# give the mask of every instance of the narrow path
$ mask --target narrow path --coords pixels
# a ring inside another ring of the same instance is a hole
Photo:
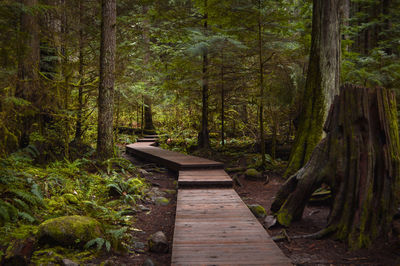
[[[178,184],[177,208],[176,213],[171,265],[292,265],[290,261],[275,244],[262,226],[250,211],[232,187],[232,181],[228,174],[223,170],[223,164],[221,163],[198,157],[186,155],[151,146],[152,142],[140,142],[126,146],[127,153],[134,156],[157,163],[179,172]]]

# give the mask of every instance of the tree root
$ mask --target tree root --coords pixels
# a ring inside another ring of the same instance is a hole
[[[279,242],[287,240],[290,243],[292,239],[321,239],[328,236],[332,234],[335,230],[328,227],[329,228],[325,228],[315,233],[304,235],[298,235],[289,237],[285,229],[282,230],[280,235],[279,235],[272,237],[272,240],[276,242]]]

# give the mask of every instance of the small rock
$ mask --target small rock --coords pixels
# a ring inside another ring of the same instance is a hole
[[[142,211],[150,211],[150,208],[147,207],[143,205],[138,205],[137,207]]]
[[[78,263],[75,262],[69,259],[62,259],[62,265],[65,266],[78,266]]]
[[[275,217],[271,215],[270,215],[266,217],[264,221],[264,222],[266,225],[268,229],[274,226],[275,224],[276,226],[276,221],[277,221]]]
[[[248,205],[248,207],[257,218],[264,218],[266,215],[266,210],[261,205],[257,204],[250,204],[252,205]]]
[[[109,260],[104,261],[99,265],[101,266],[113,266],[116,264],[112,261],[114,260],[107,259]]]
[[[135,250],[143,250],[146,246],[146,244],[142,242],[135,242],[134,246]]]
[[[262,179],[262,174],[255,169],[253,168],[249,168],[251,169],[247,169],[244,174],[245,178],[249,180],[258,180]]]
[[[144,261],[143,266],[155,266],[154,262],[149,258],[147,258],[145,262]]]
[[[156,198],[155,199],[155,204],[159,206],[165,206],[169,204],[169,200],[167,198],[163,197],[158,197]]]
[[[159,231],[154,234],[151,237],[148,242],[150,252],[151,251],[157,253],[167,253],[169,249],[169,248],[166,236],[165,235],[162,231]]]
[[[176,190],[172,189],[166,189],[165,192],[171,195],[172,195],[176,194]]]
[[[143,169],[139,168],[138,170],[141,174],[145,175],[149,174],[149,172]]]

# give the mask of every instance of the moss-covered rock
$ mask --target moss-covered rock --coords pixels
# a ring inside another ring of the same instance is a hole
[[[174,189],[166,189],[165,191],[167,194],[174,195],[176,194],[176,190]]]
[[[257,218],[262,218],[266,217],[266,212],[265,208],[258,204],[251,204],[253,205],[248,205],[248,207]]]
[[[67,216],[50,219],[42,223],[39,227],[38,237],[40,242],[43,243],[53,244],[54,243],[59,244],[65,246],[79,245],[83,245],[90,240],[97,238],[102,236],[102,232],[100,223],[96,220],[90,217],[74,215],[75,216]]]
[[[253,180],[258,180],[262,178],[262,174],[255,169],[253,168],[249,168],[251,169],[247,169],[244,174],[246,179]]]
[[[155,199],[155,204],[159,206],[165,206],[169,204],[169,200],[167,198],[163,197],[158,197],[156,198]]]

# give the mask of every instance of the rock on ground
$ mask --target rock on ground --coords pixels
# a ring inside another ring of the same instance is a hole
[[[261,205],[257,204],[250,204],[252,205],[248,205],[248,207],[257,218],[264,218],[266,215],[266,210]]]
[[[249,180],[260,180],[262,178],[262,174],[255,169],[253,168],[249,168],[251,169],[247,169],[244,173],[245,178]]]
[[[162,231],[159,231],[157,232],[151,236],[148,242],[149,250],[156,253],[167,253],[169,249],[168,243],[167,239],[165,235]]]
[[[44,244],[59,244],[63,246],[74,246],[78,245],[83,246],[87,242],[91,240],[102,236],[101,224],[95,219],[90,217],[74,215],[75,216],[65,216],[47,220],[39,225],[39,229],[38,236],[40,242]]]

